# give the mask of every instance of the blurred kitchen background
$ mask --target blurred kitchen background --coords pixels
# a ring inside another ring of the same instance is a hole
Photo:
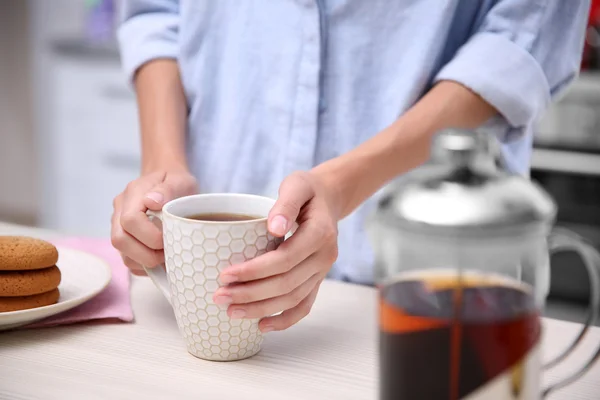
[[[121,71],[114,35],[117,19],[116,10],[118,0],[0,0],[0,220],[36,225],[60,230],[67,233],[100,236],[108,236],[112,197],[139,174],[139,157],[136,108],[134,96]]]
[[[121,71],[114,35],[119,0],[0,0],[0,220],[50,228],[69,234],[100,236],[109,236],[112,200],[139,171],[138,123],[134,96]],[[593,0],[581,76],[565,96],[552,106],[537,132],[532,164],[532,177],[541,183],[557,200],[560,208],[558,223],[581,233],[600,249],[600,0]],[[589,292],[585,271],[579,259],[571,253],[561,253],[552,258],[552,291],[549,313],[557,317],[582,321]]]

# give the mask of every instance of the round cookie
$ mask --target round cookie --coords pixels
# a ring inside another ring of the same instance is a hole
[[[58,302],[60,294],[58,289],[55,289],[48,292],[31,296],[9,297],[0,297],[0,313],[7,312],[24,310],[36,308],[54,304]]]
[[[30,237],[18,236],[0,236],[0,271],[12,271],[33,270],[47,268],[55,265],[58,259],[58,252],[55,246],[46,241]]]
[[[61,273],[57,266],[53,266],[45,269],[26,271],[0,271],[0,297],[30,296],[47,292],[57,288],[61,280]]]

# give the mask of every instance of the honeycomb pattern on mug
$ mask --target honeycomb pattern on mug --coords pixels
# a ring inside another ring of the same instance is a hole
[[[267,232],[266,223],[224,224],[215,224],[200,225],[179,220],[175,221],[166,220],[164,229],[165,255],[172,302],[179,328],[186,342],[188,351],[199,358],[214,360],[236,360],[249,357],[257,353],[262,342],[262,336],[258,328],[258,320],[231,320],[226,312],[228,306],[218,306],[213,303],[212,296],[219,286],[218,277],[220,271],[230,265],[240,263],[275,249],[283,239],[273,237]]]

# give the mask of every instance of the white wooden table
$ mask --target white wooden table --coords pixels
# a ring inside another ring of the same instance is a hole
[[[204,361],[193,357],[186,352],[169,305],[147,279],[135,278],[132,285],[132,299],[136,321],[130,324],[90,324],[0,333],[0,400],[48,399],[84,399],[131,400],[137,397],[144,399],[245,400],[296,400],[368,400],[377,398],[377,359],[376,298],[374,289],[336,282],[325,282],[309,317],[287,331],[268,334],[262,350],[257,356],[243,361],[224,363]],[[596,365],[577,383],[554,394],[550,399],[563,400],[600,400],[600,365]],[[558,353],[567,346],[577,332],[579,325],[555,320],[545,320],[544,352],[548,357]],[[546,381],[550,382],[568,373],[590,356],[600,338],[600,329],[594,327],[580,350],[576,352],[563,364],[547,374]],[[49,238],[55,233],[0,224],[0,234],[25,234]]]

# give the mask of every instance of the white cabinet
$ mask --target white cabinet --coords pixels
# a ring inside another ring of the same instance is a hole
[[[65,56],[54,58],[48,76],[47,104],[50,108],[47,113],[48,126],[41,129],[41,135],[49,135],[40,142],[45,143],[42,153],[44,183],[40,214],[42,226],[72,234],[98,236],[108,236],[110,232],[110,219],[112,212],[112,200],[128,183],[139,175],[140,156],[137,114],[134,94],[127,84],[117,61],[90,57]]]

